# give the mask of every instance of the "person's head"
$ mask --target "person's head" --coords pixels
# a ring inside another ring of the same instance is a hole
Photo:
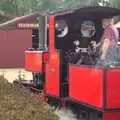
[[[102,19],[102,24],[103,28],[107,28],[106,27],[113,24],[113,18],[106,18]]]

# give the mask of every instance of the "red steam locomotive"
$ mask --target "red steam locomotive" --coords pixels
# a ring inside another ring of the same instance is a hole
[[[100,42],[103,31],[100,19],[118,15],[120,14],[120,10],[115,8],[105,7],[95,7],[91,7],[77,8],[70,10],[62,11],[51,13],[41,13],[39,20],[39,29],[35,31],[34,29],[33,40],[36,37],[37,44],[33,43],[33,48],[25,51],[25,67],[27,71],[33,72],[33,77],[38,89],[44,89],[44,93],[46,97],[50,100],[56,101],[56,100],[60,102],[60,105],[68,105],[75,106],[75,109],[77,109],[78,115],[83,112],[82,120],[120,120],[120,69],[119,64],[111,68],[111,67],[96,66],[97,48],[94,52],[90,43],[93,41]]]

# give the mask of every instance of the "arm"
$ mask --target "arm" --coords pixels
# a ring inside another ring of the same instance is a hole
[[[109,39],[107,38],[105,38],[102,46],[102,52],[101,59],[105,59],[106,54],[108,49],[109,43]]]
[[[101,41],[97,43],[96,42],[94,39],[92,42],[91,40],[91,43],[94,49],[95,48],[96,48],[100,46],[101,45]]]
[[[112,27],[107,27],[104,31],[103,38],[102,51],[101,60],[105,59],[108,49],[110,42],[111,37],[112,39],[112,33],[110,32],[114,31],[110,28]]]
[[[97,43],[96,46],[97,47],[99,47],[101,45],[101,41]]]

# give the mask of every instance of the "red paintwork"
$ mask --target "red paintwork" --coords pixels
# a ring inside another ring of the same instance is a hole
[[[103,113],[103,119],[101,120],[120,120],[120,112],[107,112]]]
[[[70,98],[74,99],[74,100],[82,102],[87,104],[92,105],[96,107],[102,108],[103,106],[103,95],[102,97],[103,89],[103,79],[102,81],[103,74],[103,70],[99,68],[91,68],[80,66],[70,65],[69,68],[69,92]]]
[[[115,68],[113,69],[108,69],[107,72],[107,80],[106,78],[107,82],[106,80],[107,87],[106,85],[107,93],[107,97],[106,95],[107,101],[107,106],[105,107],[113,109],[112,108],[116,109],[114,108],[120,108],[120,68],[118,69],[119,68]]]
[[[49,60],[49,53],[48,52],[40,51],[25,51],[25,68],[27,71],[36,72],[43,72],[44,70],[45,64],[43,63],[47,63]]]
[[[49,43],[50,51],[55,51],[55,45],[54,47],[55,43],[55,31],[54,27],[55,25],[54,16],[50,16],[49,19]]]
[[[60,82],[60,73],[59,68],[60,64],[59,57],[59,53],[55,52],[51,52],[50,57],[49,65],[48,63],[46,66],[46,86],[45,84],[46,93],[47,93],[51,95],[58,96],[59,97]],[[55,55],[55,59],[54,57]]]
[[[43,61],[44,63],[48,63],[49,59],[49,53],[47,52],[43,52]]]
[[[27,71],[36,72],[42,72],[42,63],[43,63],[42,59],[42,55],[43,55],[42,51],[25,51],[25,67]]]
[[[69,73],[70,97],[81,102],[98,107],[103,109],[104,100],[106,104],[106,109],[120,109],[120,68],[108,69],[106,70],[105,75],[106,73],[105,82],[105,88],[103,88],[103,77],[104,69],[96,68],[89,67],[89,68],[81,66],[78,66],[70,65],[69,69]],[[104,96],[103,92],[106,94]],[[103,90],[107,89],[104,92]]]
[[[60,67],[59,69],[60,65],[60,56],[59,52],[56,51],[54,47],[54,38],[55,40],[54,35],[54,16],[50,16],[49,19],[49,34],[50,32],[49,37],[50,47],[49,58],[49,62],[46,66],[46,76],[45,87],[46,93],[51,95],[54,96],[58,97],[60,96],[59,92],[60,94]]]

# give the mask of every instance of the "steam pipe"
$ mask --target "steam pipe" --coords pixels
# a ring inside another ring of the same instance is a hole
[[[46,32],[45,28],[46,24],[45,16],[40,16],[38,20],[39,20],[39,29],[38,27],[39,31],[39,44],[38,42],[39,46],[38,44],[39,48],[37,49],[42,49],[42,50],[46,48],[44,48],[45,46],[45,41],[46,37],[44,36],[46,36]]]

